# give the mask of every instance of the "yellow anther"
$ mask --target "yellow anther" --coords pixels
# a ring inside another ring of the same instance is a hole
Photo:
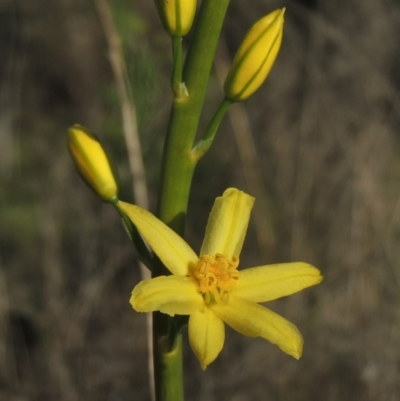
[[[235,256],[231,258],[226,255],[220,254],[216,254],[215,257],[208,255],[201,256],[197,264],[192,269],[192,273],[198,282],[198,290],[204,297],[206,303],[208,304],[213,301],[220,303],[226,303],[229,297],[229,293],[235,286],[239,277],[239,272],[237,269],[239,262],[239,258]]]

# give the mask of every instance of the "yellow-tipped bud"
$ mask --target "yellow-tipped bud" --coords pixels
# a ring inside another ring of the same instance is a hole
[[[226,97],[233,101],[241,101],[246,99],[254,93],[264,82],[272,67],[279,51],[282,39],[284,18],[285,9],[278,9],[257,21],[249,30],[235,56],[230,70],[224,84],[224,89]]]
[[[162,22],[164,27],[171,36],[177,36],[181,37],[187,34],[192,27],[197,5],[197,0],[155,0],[155,3]]]
[[[78,170],[82,177],[93,190],[105,201],[109,201],[117,196],[118,188],[108,158],[102,145],[98,139],[91,133],[83,127],[79,125],[75,125],[68,130],[68,148]]]

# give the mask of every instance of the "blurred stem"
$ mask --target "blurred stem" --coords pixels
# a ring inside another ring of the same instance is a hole
[[[136,110],[126,70],[122,47],[118,33],[114,23],[110,7],[106,0],[93,0],[96,5],[108,44],[110,62],[114,76],[118,95],[120,101],[123,132],[128,152],[128,156],[133,188],[135,204],[147,209],[149,203],[146,183],[146,179],[138,130]]]
[[[252,188],[253,196],[258,200],[254,208],[264,212],[252,214],[252,219],[255,228],[259,250],[264,260],[272,260],[276,259],[275,255],[276,249],[276,243],[274,225],[274,220],[276,217],[276,212],[262,178],[264,173],[261,170],[259,156],[252,132],[248,114],[243,102],[236,103],[234,111],[230,110],[227,114],[227,119],[230,124],[235,141],[241,163],[241,168],[248,188]],[[218,52],[214,61],[215,72],[222,88],[225,79],[229,71],[232,61],[229,56],[227,48],[226,38],[222,36],[219,43]],[[257,218],[253,217],[257,214]]]
[[[164,148],[162,168],[162,177],[158,208],[158,215],[161,220],[183,237],[189,196],[193,174],[197,161],[191,153],[202,109],[210,73],[218,40],[229,2],[229,0],[203,0],[200,8],[196,26],[183,70],[182,79],[186,86],[188,94],[184,98],[176,97],[173,102]],[[157,401],[183,401],[183,387],[182,372],[177,370],[182,368],[181,334],[170,321],[168,316],[155,312],[153,325],[154,345],[154,358]],[[153,273],[153,277],[168,273],[161,264],[156,264]],[[174,346],[173,350],[165,349],[164,338],[169,338]],[[179,393],[175,390],[178,385],[182,388]]]
[[[107,0],[93,0],[99,16],[105,35],[108,45],[110,62],[114,76],[118,95],[120,100],[123,132],[126,144],[134,194],[134,199],[136,204],[146,209],[148,208],[148,197],[145,172],[137,124],[137,118],[135,104],[133,100],[132,91],[129,82],[122,48],[119,36],[113,20],[111,9]],[[128,223],[126,217],[123,217],[124,224],[127,229],[132,235],[132,239],[138,251],[142,258],[139,263],[142,279],[146,279],[150,278],[150,272],[144,265],[150,266],[151,260],[148,256],[151,255],[137,230],[132,224]],[[152,359],[153,361],[152,315],[148,314],[146,321],[148,334],[148,362],[149,382],[151,397],[151,401],[155,400],[154,375]]]

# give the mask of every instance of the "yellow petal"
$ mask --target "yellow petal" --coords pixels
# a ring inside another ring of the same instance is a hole
[[[223,347],[225,336],[225,330],[223,321],[212,311],[206,307],[201,311],[197,311],[190,315],[188,331],[190,344],[192,349],[199,361],[203,370],[205,370],[208,364],[214,361],[222,349]]]
[[[200,255],[209,255],[213,256],[218,253],[224,254],[228,256],[239,256],[242,248],[248,225],[250,215],[254,202],[254,198],[245,193],[234,188],[229,188],[223,194],[223,196],[216,199],[208,220],[205,236],[200,253]]]
[[[197,290],[197,283],[192,279],[188,277],[176,276],[161,276],[152,279],[141,281],[133,290],[130,302],[134,309],[139,312],[148,312],[159,311],[174,317],[175,314],[184,315],[188,315],[204,308],[204,300]]]
[[[257,303],[270,301],[285,296],[290,295],[310,286],[316,285],[322,281],[322,277],[318,269],[308,264],[300,262],[295,262],[256,267],[243,270],[240,273],[240,277],[234,290],[234,295]]]
[[[278,346],[281,350],[297,359],[301,357],[302,353],[303,339],[296,326],[277,314],[266,308],[253,302],[248,301],[237,297],[231,294],[229,298],[229,302],[225,305],[215,304],[210,305],[210,308],[227,324],[237,331],[247,336],[254,337],[261,337]]]
[[[169,270],[174,274],[183,276],[187,274],[188,270],[189,264],[193,263],[197,263],[198,259],[197,255],[187,243],[177,234],[159,219],[149,212],[137,206],[123,202],[119,202],[118,206],[129,218],[137,228],[153,250]]]

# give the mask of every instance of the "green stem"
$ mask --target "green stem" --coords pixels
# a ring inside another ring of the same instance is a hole
[[[199,12],[195,29],[184,67],[182,82],[186,83],[187,97],[175,97],[172,107],[164,149],[162,168],[162,179],[159,197],[158,212],[158,217],[180,235],[184,236],[185,221],[189,196],[193,174],[197,161],[191,153],[202,109],[210,73],[218,40],[229,2],[229,0],[203,0]],[[157,401],[183,401],[182,352],[181,335],[169,317],[160,313],[155,313],[153,321],[155,378],[156,394]],[[156,263],[153,272],[153,277],[168,273],[163,265]],[[165,348],[165,338],[169,338],[175,347],[171,350]]]
[[[182,81],[182,76],[183,58],[182,41],[182,37],[178,37],[172,37],[173,55],[173,66],[171,78],[171,86],[174,93],[174,97],[178,100],[184,100],[188,95],[187,91],[186,86]]]
[[[212,144],[220,124],[224,116],[233,103],[234,102],[226,98],[222,102],[213,117],[210,123],[204,136],[195,146],[192,151],[192,156],[195,160],[199,160],[209,149]]]
[[[167,342],[165,338],[159,338],[159,348],[165,349],[157,366],[158,368],[155,373],[157,378],[163,378],[160,386],[156,386],[156,400],[174,400],[179,401],[184,399],[183,388],[182,354],[182,336],[181,334],[176,337],[172,348],[165,348]]]
[[[159,202],[158,217],[181,235],[183,235],[188,201],[192,178],[196,163],[191,153],[199,121],[214,56],[226,11],[230,0],[203,0],[199,13],[196,27],[189,50],[183,72],[183,81],[186,85],[188,92],[188,96],[185,100],[175,99],[172,108],[164,150],[162,169],[162,181]]]

